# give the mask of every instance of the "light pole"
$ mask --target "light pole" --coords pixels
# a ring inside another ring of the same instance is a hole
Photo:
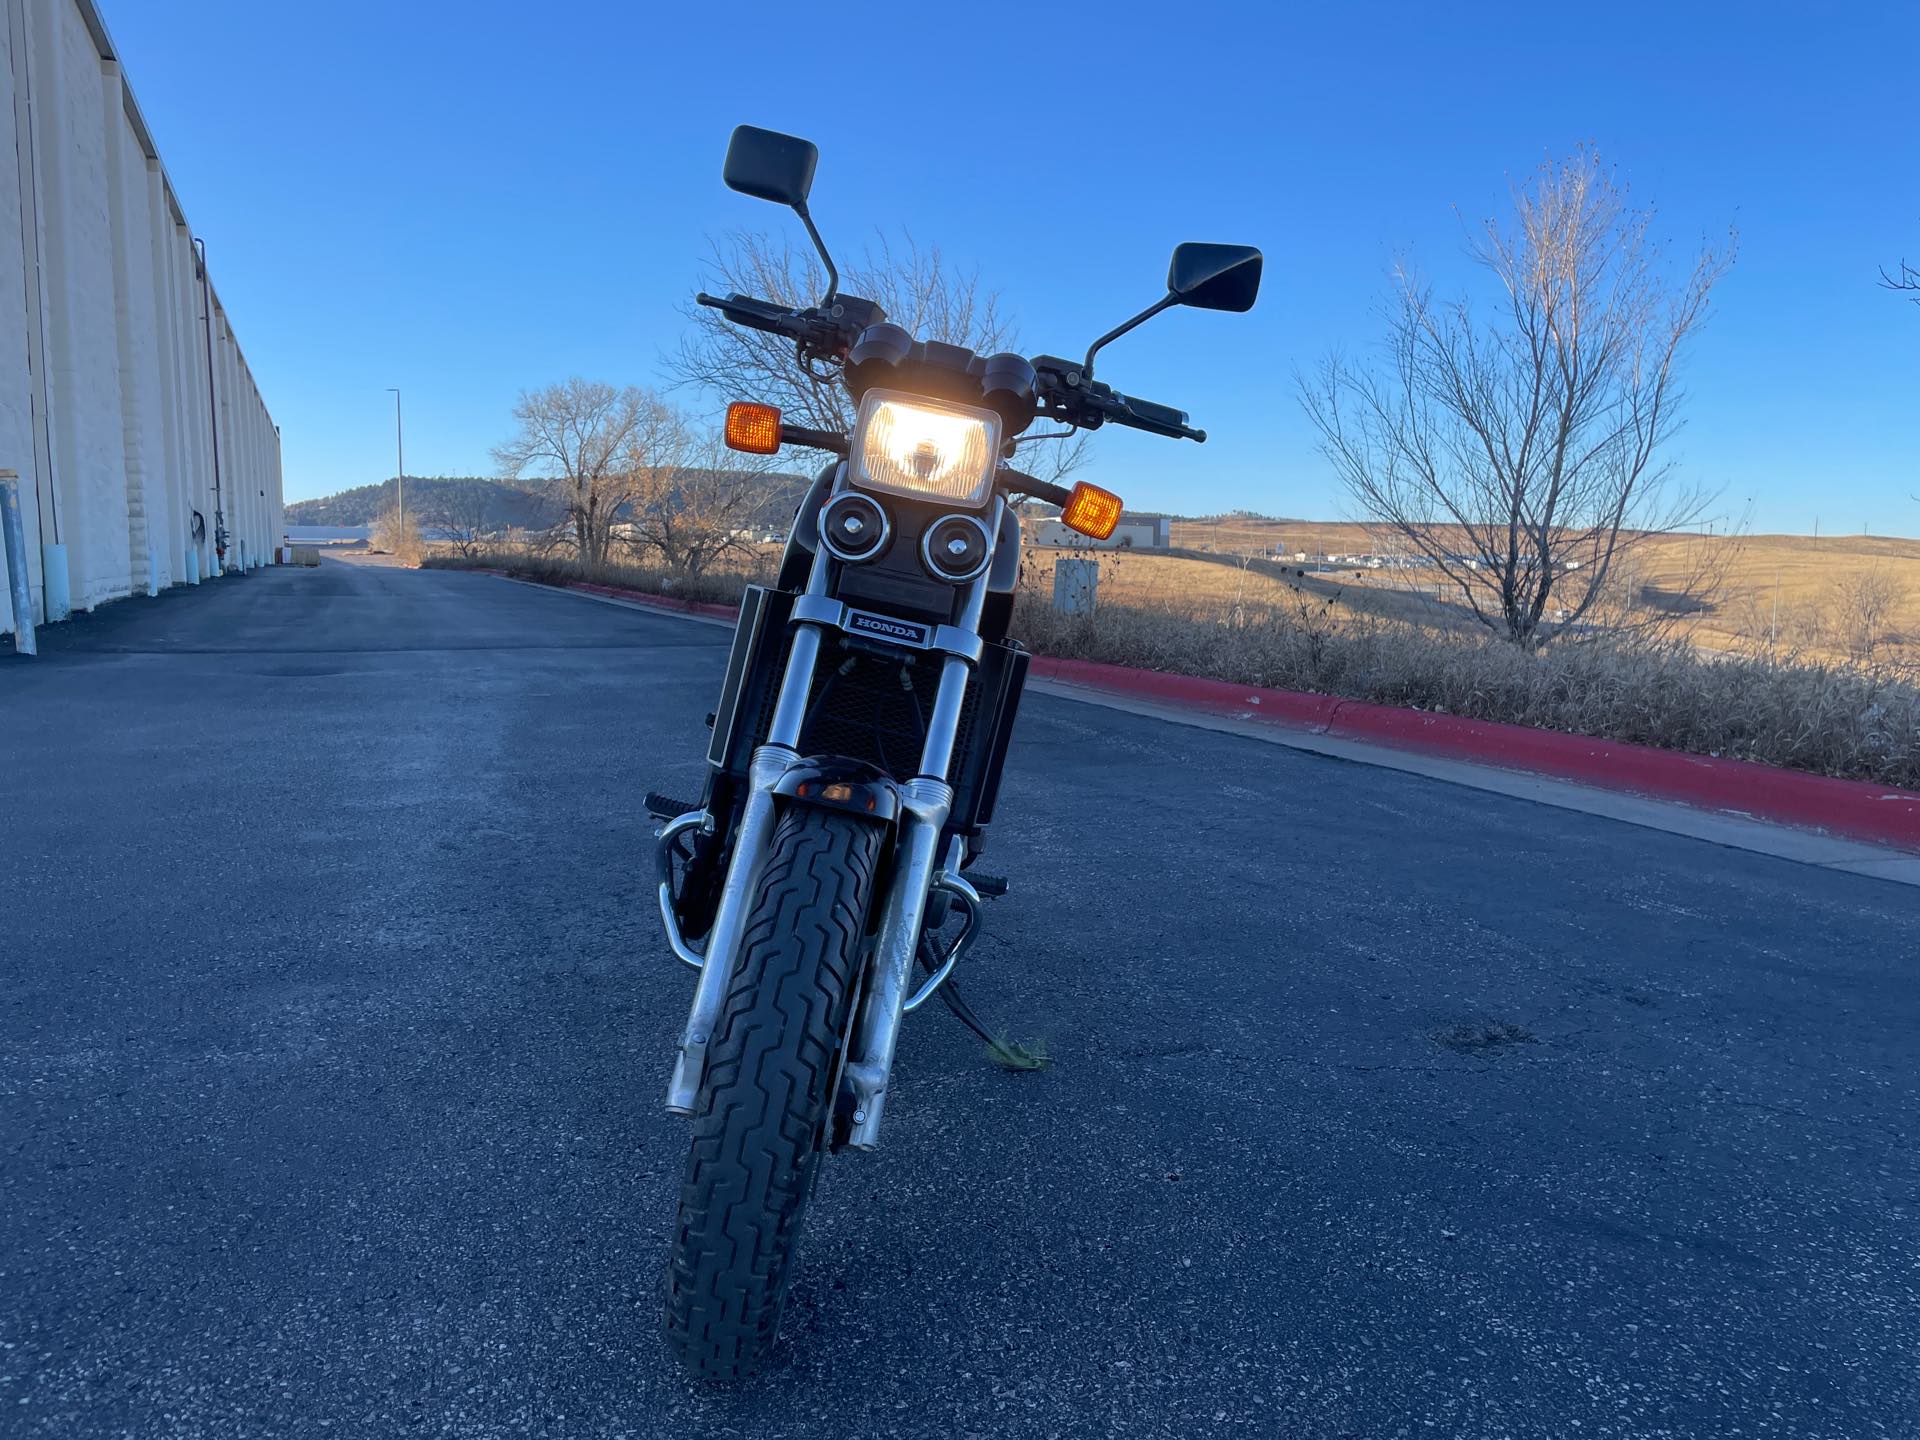
[[[404,456],[401,399],[401,393],[398,388],[388,387],[389,391],[395,395],[396,436],[398,511],[400,536],[404,537],[405,530],[404,475]]]

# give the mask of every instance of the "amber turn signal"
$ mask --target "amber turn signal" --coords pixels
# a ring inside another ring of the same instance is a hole
[[[728,448],[746,453],[768,455],[774,454],[779,449],[781,436],[780,413],[778,407],[752,402],[731,402],[727,409],[725,427],[725,442]]]
[[[1112,536],[1122,514],[1122,502],[1120,496],[1082,481],[1074,485],[1067,504],[1061,512],[1061,520],[1068,528],[1096,540],[1106,540]]]

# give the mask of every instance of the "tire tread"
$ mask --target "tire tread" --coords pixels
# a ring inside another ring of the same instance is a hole
[[[819,1139],[832,1098],[829,1087],[847,1023],[882,836],[873,824],[811,807],[789,807],[775,828],[760,888],[708,1052],[706,1077],[696,1115],[665,1284],[665,1329],[670,1344],[694,1374],[713,1380],[741,1379],[761,1366],[773,1344],[819,1158]]]

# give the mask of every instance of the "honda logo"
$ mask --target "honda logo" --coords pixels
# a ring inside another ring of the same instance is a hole
[[[864,612],[851,611],[844,625],[847,631],[875,636],[892,642],[924,648],[929,642],[931,632],[928,626]]]

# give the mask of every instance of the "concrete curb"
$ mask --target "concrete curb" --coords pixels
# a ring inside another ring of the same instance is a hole
[[[571,590],[629,602],[638,605],[681,613],[700,615],[734,621],[738,616],[738,605],[691,601],[631,589],[588,582],[570,582],[528,581],[504,569],[475,566],[473,572],[542,585],[547,588]]]
[[[1920,852],[1920,792],[1741,761],[1303,692],[1267,688],[1088,661],[1035,655],[1030,673],[1057,683],[1227,717],[1559,779]],[[582,582],[558,586],[664,610],[733,620],[738,608]]]
[[[692,601],[587,582],[568,582],[564,588],[626,600],[666,610],[734,620],[738,618],[738,606]]]

